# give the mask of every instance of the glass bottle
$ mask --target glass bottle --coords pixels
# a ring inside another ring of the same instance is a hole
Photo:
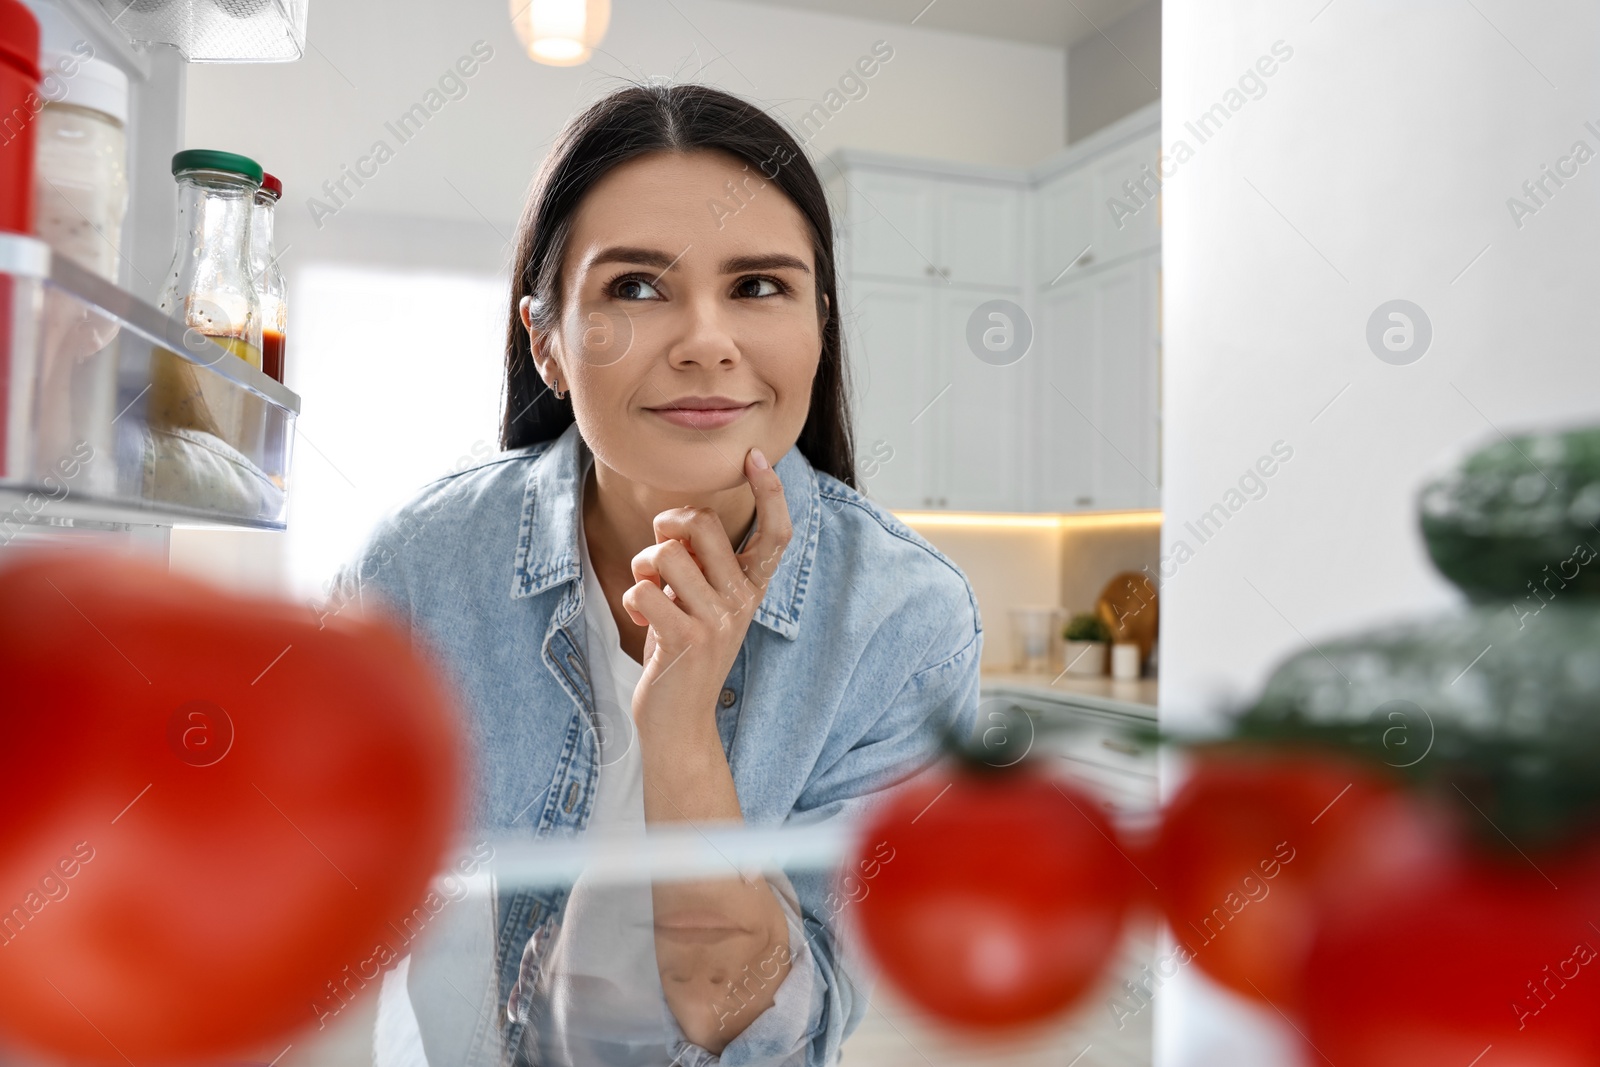
[[[259,297],[251,281],[249,263],[249,233],[254,196],[264,176],[260,165],[243,155],[211,150],[185,150],[174,155],[171,169],[177,181],[179,197],[178,231],[174,259],[158,304],[161,310],[179,319],[191,330],[209,338],[257,369],[262,369],[262,315]]]
[[[250,229],[250,271],[252,282],[259,296],[262,314],[262,370],[279,383],[284,382],[284,360],[286,321],[286,288],[283,274],[276,260],[274,234],[275,209],[282,196],[282,184],[273,174],[264,174],[260,189],[256,191]]]

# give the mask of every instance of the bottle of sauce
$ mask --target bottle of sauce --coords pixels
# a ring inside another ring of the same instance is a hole
[[[175,254],[159,303],[159,309],[179,319],[188,329],[209,338],[255,368],[262,369],[263,322],[260,298],[251,280],[249,234],[255,195],[262,183],[263,169],[253,159],[233,153],[204,149],[179,151],[171,160],[178,188],[179,210]]]
[[[260,189],[256,191],[250,228],[250,266],[252,282],[259,296],[263,323],[262,370],[279,383],[284,383],[284,357],[286,322],[286,288],[283,274],[276,258],[274,235],[275,209],[282,197],[282,183],[273,174],[264,174]]]

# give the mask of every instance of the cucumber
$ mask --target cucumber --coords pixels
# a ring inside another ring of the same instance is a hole
[[[1575,600],[1548,605],[1536,615],[1519,615],[1503,607],[1477,606],[1452,615],[1400,623],[1326,643],[1289,658],[1274,671],[1257,700],[1234,721],[1234,736],[1268,741],[1325,744],[1388,766],[1397,774],[1455,803],[1468,796],[1483,818],[1465,809],[1487,842],[1532,847],[1590,831],[1600,819],[1600,623],[1600,606]]]
[[[1442,574],[1475,602],[1501,601],[1518,610],[1535,612],[1552,601],[1600,598],[1600,426],[1501,438],[1469,455],[1455,470],[1423,488],[1419,500],[1421,530],[1434,564]]]

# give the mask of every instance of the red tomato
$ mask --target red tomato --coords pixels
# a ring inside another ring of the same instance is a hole
[[[859,869],[874,872],[859,906],[863,940],[886,975],[908,998],[941,1019],[960,1026],[991,1030],[1037,1022],[1065,1010],[1096,980],[1119,940],[1137,872],[1115,843],[1115,833],[1092,798],[1075,786],[1025,765],[1008,771],[952,771],[946,779],[908,787],[884,805],[863,832]]]
[[[1459,844],[1446,859],[1331,917],[1318,934],[1310,954],[1306,983],[1305,1036],[1316,1050],[1307,1054],[1346,1067],[1463,1067],[1512,1063],[1525,1067],[1592,1067],[1600,1056],[1600,847],[1559,857],[1484,854],[1481,845]]]
[[[389,624],[335,617],[323,629],[305,606],[228,594],[135,559],[53,551],[23,558],[0,571],[0,677],[5,678],[5,737],[0,756],[0,1032],[55,1056],[81,1061],[150,1063],[215,1058],[315,1022],[338,988],[347,996],[376,975],[375,948],[396,938],[389,923],[411,913],[441,861],[461,811],[462,749],[455,709],[440,681]]]
[[[1292,1012],[1299,1005],[1305,960],[1319,921],[1344,900],[1362,894],[1364,885],[1389,877],[1392,867],[1409,865],[1428,850],[1422,815],[1393,781],[1367,766],[1319,754],[1241,746],[1198,753],[1192,773],[1163,814],[1154,851],[1158,894],[1185,963],[1191,958],[1213,978],[1236,991]]]

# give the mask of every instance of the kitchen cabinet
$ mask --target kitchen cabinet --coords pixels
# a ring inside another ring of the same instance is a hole
[[[969,181],[888,170],[862,170],[837,186],[844,204],[849,273],[857,277],[1009,289],[1023,285],[1022,227],[1023,191],[1019,186],[999,182]]]
[[[923,507],[932,493],[930,475],[932,468],[930,423],[919,416],[936,398],[935,374],[931,358],[935,325],[935,293],[931,287],[898,282],[858,281],[840,297],[846,309],[844,331],[851,367],[857,457],[878,457],[873,465],[858,464],[858,480],[863,491],[890,508]]]
[[[995,366],[976,360],[967,345],[967,324],[975,309],[994,296],[993,291],[886,281],[860,281],[850,291],[846,331],[852,364],[858,454],[881,458],[860,475],[864,490],[887,507],[902,509],[1012,510],[1019,482],[1017,438],[1006,430],[1015,418],[1026,373],[1022,364]]]
[[[1052,760],[1061,772],[1081,783],[1113,819],[1128,824],[1148,821],[1160,806],[1156,748],[1135,741],[1135,732],[1155,724],[1158,709],[1137,700],[1083,695],[1052,689],[1047,678],[1029,680],[1020,676],[987,676],[981,684],[981,715],[1014,706],[1033,718],[1038,732],[1031,752]],[[1130,690],[1143,690],[1143,683],[1118,683]]]
[[[1036,353],[1030,356],[1033,441],[1041,461],[1034,464],[1029,509],[1043,511],[1133,509],[1160,506],[1159,338],[1156,333],[1159,290],[1159,254],[1147,253],[1112,267],[1062,283],[1041,293],[1037,302],[1039,330]]]
[[[917,161],[857,150],[840,150],[827,187],[839,231],[839,280],[860,455],[876,457],[861,478],[865,492],[889,508],[1061,512],[1159,507],[1160,473],[1159,205],[1138,188],[1152,189],[1159,146],[1159,105],[1152,105],[1028,171]],[[981,304],[997,298],[1017,304],[1034,337],[1026,356],[1005,367],[977,359],[966,339],[968,323]]]
[[[1159,150],[1159,131],[1150,130],[1125,143],[1071,165],[1040,182],[1032,198],[1038,230],[1034,269],[1040,284],[1050,285],[1070,268],[1074,274],[1098,266],[1108,266],[1125,258],[1160,249],[1159,208],[1154,198]]]

